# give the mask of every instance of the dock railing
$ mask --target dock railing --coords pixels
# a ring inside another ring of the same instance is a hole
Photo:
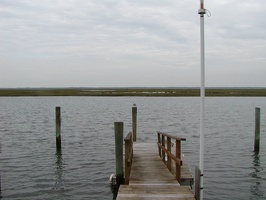
[[[129,185],[129,179],[131,170],[133,154],[133,139],[132,132],[129,132],[127,136],[126,136],[124,140],[125,144],[125,158],[124,162],[125,168],[125,184]]]
[[[181,155],[181,141],[185,141],[187,139],[177,137],[164,133],[157,131],[158,141],[157,143],[158,147],[159,155],[162,159],[163,161],[166,165],[170,172],[172,170],[171,167],[172,163],[171,165],[172,159],[176,164],[176,179],[180,184],[181,178],[181,168],[182,164]],[[171,152],[172,148],[172,140],[176,140],[175,141],[176,144],[175,155]]]

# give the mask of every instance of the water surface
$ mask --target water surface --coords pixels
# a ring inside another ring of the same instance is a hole
[[[194,167],[198,166],[199,150],[199,121],[200,99],[195,97],[48,97],[0,97],[0,139],[1,145],[0,164],[2,184],[2,199],[27,199],[31,200],[42,199],[112,199],[112,195],[108,181],[110,174],[114,172],[114,121],[124,121],[124,136],[131,130],[131,109],[133,102],[137,102],[138,110],[138,141],[156,141],[156,130],[162,131],[187,138],[187,142],[183,142],[183,151],[194,174]],[[266,98],[251,97],[247,98],[221,97],[206,98],[205,168],[204,175],[204,199],[265,199],[266,187],[266,173],[264,169],[266,165],[266,144],[265,140],[266,134]],[[255,119],[255,107],[261,107],[261,150],[259,155],[254,155],[253,150]],[[55,141],[55,106],[61,106],[62,128],[62,152],[56,152]]]

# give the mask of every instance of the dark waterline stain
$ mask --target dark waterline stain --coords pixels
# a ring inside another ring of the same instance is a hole
[[[62,154],[62,150],[56,150],[55,156],[56,160],[55,165],[56,173],[55,171],[56,177],[56,182],[53,189],[56,190],[63,190],[65,189],[65,185],[63,179],[63,166],[64,162]]]
[[[250,190],[251,194],[255,197],[263,197],[264,195],[263,191],[262,190],[261,179],[260,172],[263,171],[263,167],[262,169],[260,161],[260,157],[259,153],[254,153],[252,156],[253,160],[252,165],[253,165],[252,169],[253,167],[254,172],[250,173],[249,175],[256,180],[253,182],[252,180],[252,183],[250,187]]]

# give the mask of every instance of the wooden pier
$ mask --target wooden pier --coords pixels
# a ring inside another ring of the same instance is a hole
[[[191,189],[191,185],[193,184],[193,179],[189,169],[188,170],[188,165],[184,165],[181,154],[181,142],[185,138],[177,138],[161,132],[157,132],[158,136],[158,143],[143,143],[133,142],[131,133],[129,133],[125,139],[125,157],[124,161],[125,173],[125,184],[120,186],[117,197],[117,200],[137,200],[160,199],[195,200],[194,194]],[[175,154],[171,153],[171,149],[175,149]],[[171,143],[173,139],[176,143]]]

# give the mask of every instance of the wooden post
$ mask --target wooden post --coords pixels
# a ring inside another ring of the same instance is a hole
[[[199,168],[200,167],[195,167],[195,186],[194,190],[195,188],[194,196],[195,194],[195,199],[198,200],[200,199],[200,190],[201,190],[200,186],[201,172]]]
[[[133,141],[136,141],[137,127],[137,108],[135,104],[132,108],[132,129],[133,137]]]
[[[160,136],[159,132],[157,132],[158,144],[161,144],[161,134]],[[161,158],[162,154],[161,151],[162,153],[162,151],[160,147],[158,146],[159,155]]]
[[[260,108],[257,108],[256,106],[255,111],[255,132],[254,145],[254,149],[255,153],[259,153],[260,149]]]
[[[162,135],[162,146],[165,147],[165,137],[166,136]],[[162,156],[164,164],[165,162],[165,153],[166,152],[162,151]]]
[[[61,114],[60,107],[56,107],[56,146],[57,150],[61,150]]]
[[[176,158],[181,159],[181,142],[180,140],[176,140]],[[180,184],[181,176],[181,167],[180,165],[176,163],[176,179]]]
[[[117,184],[119,185],[124,183],[123,164],[123,122],[116,122],[114,123],[115,135],[115,145],[116,163],[116,176]]]
[[[125,177],[125,182],[123,182],[127,185],[129,184],[129,180],[131,168],[132,163],[133,151],[133,147],[132,132],[129,132],[129,133],[124,140],[125,144],[125,155],[124,164],[125,168],[124,172],[125,171],[124,175]]]
[[[169,137],[167,137],[167,149],[171,154],[171,138]],[[170,172],[171,172],[171,158],[168,154],[167,156],[167,166]]]

